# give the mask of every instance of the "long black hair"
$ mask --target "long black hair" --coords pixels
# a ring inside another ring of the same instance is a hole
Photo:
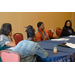
[[[72,26],[72,24],[70,20],[67,20],[65,23],[64,27],[68,28],[67,25],[67,22],[70,22],[70,27],[69,28],[71,28]]]
[[[10,23],[4,23],[1,28],[0,31],[0,35],[3,34],[7,36],[8,36],[11,31],[12,31],[12,27]]]
[[[27,38],[30,38],[35,37],[35,28],[34,30],[33,26],[29,25],[30,26],[27,26],[26,34],[27,32]]]

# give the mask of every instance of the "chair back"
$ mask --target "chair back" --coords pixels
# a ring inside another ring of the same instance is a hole
[[[1,53],[1,58],[2,62],[20,62],[20,54],[18,52],[6,50],[7,51],[1,51],[1,52],[0,55]]]
[[[50,39],[54,38],[53,37],[53,34],[51,30],[48,31]]]
[[[23,35],[20,33],[15,33],[13,36],[15,40],[16,44],[16,45],[21,41],[23,40]]]
[[[58,27],[57,29],[56,27],[56,33],[58,37],[60,37],[62,32],[62,29]]]

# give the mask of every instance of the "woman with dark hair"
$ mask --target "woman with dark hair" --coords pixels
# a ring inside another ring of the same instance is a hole
[[[0,46],[3,47],[6,45],[6,46],[13,47],[16,45],[15,42],[15,41],[12,35],[12,27],[10,23],[4,23],[1,28],[0,31]]]
[[[19,42],[12,50],[18,52],[21,56],[21,62],[32,62],[36,61],[37,55],[41,57],[42,58],[46,58],[48,55],[48,53],[44,50],[41,48],[39,44],[35,42],[35,29],[30,25],[25,28],[27,28],[26,31],[27,35],[27,39]]]
[[[72,35],[74,34],[74,30],[72,28],[72,24],[70,20],[68,20],[66,21],[61,34],[61,37]]]

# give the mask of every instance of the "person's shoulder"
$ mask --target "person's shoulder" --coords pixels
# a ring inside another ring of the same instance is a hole
[[[68,29],[65,27],[64,26],[62,32],[66,33],[67,31],[68,33]]]
[[[38,31],[36,34],[36,36],[40,36],[41,35]]]
[[[26,40],[28,39],[21,41],[23,42],[31,44],[34,44],[36,42],[28,40]]]
[[[73,30],[72,26],[71,29]]]
[[[8,37],[6,35],[2,34],[0,36]]]
[[[45,32],[48,33],[49,33],[48,30],[44,29]]]
[[[2,34],[0,36],[2,38],[8,38],[6,35]]]
[[[31,43],[36,45],[40,45],[36,42],[34,41],[28,41]]]
[[[63,27],[63,29],[65,28],[67,27]]]
[[[64,27],[62,28],[65,30],[68,28]]]
[[[48,30],[44,29],[44,30],[48,32]]]

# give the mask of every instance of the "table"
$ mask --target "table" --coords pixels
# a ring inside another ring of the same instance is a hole
[[[75,37],[71,37],[67,36],[69,37],[62,37],[64,38],[68,38],[70,40],[66,41],[55,41],[47,40],[38,42],[36,42],[40,44],[40,46],[48,52],[48,57],[46,58],[42,58],[38,57],[39,60],[37,61],[44,61],[48,62],[52,61],[53,62],[57,60],[68,56],[68,55],[72,55],[70,57],[73,55],[71,54],[75,52],[75,49],[71,48],[64,47],[58,46],[58,44],[61,44],[67,42],[71,43],[75,43]],[[57,53],[56,54],[54,53],[53,52],[54,45],[57,45],[57,49]],[[59,39],[59,38],[58,37],[58,39]]]

